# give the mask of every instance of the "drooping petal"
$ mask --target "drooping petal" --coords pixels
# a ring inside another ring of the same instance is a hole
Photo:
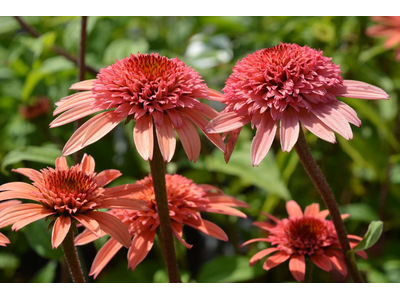
[[[123,198],[119,198],[111,199],[107,198],[106,200],[102,201],[101,206],[102,208],[117,209],[131,209],[143,211],[148,211],[148,203],[145,201],[137,199]]]
[[[329,105],[319,104],[314,107],[311,112],[329,127],[341,135],[348,140],[353,138],[352,130],[347,120],[335,109]]]
[[[263,268],[267,271],[282,263],[288,259],[289,259],[291,255],[281,251],[277,253],[276,253],[268,258],[263,265]]]
[[[196,162],[199,156],[201,148],[201,144],[198,132],[194,126],[188,119],[184,118],[182,120],[183,124],[182,124],[181,128],[176,128],[176,130],[181,141],[183,147],[190,161],[195,162]]]
[[[209,198],[213,204],[218,204],[226,206],[241,207],[245,208],[249,208],[249,205],[246,203],[235,198],[231,196],[225,195],[216,195],[214,196],[207,196],[208,200]]]
[[[108,184],[114,180],[122,175],[122,173],[118,170],[110,169],[100,172],[96,177],[96,181],[99,186],[102,187]]]
[[[126,226],[119,219],[112,215],[104,212],[96,211],[87,211],[86,215],[94,219],[99,223],[102,230],[104,231],[120,243],[127,248],[130,246],[131,238],[128,230]]]
[[[345,261],[343,256],[341,252],[337,250],[336,250],[329,249],[325,251],[325,254],[329,259],[333,267],[340,273],[345,277],[347,274],[347,269]]]
[[[9,182],[11,183],[6,183],[0,186],[0,191],[14,191],[16,192],[31,193],[33,192],[36,193],[40,191],[35,187],[32,185],[22,182]]]
[[[133,136],[135,144],[137,150],[144,160],[152,159],[153,157],[154,144],[153,131],[153,124],[152,117],[147,114],[137,120],[134,129]]]
[[[289,262],[289,269],[296,280],[300,282],[304,281],[306,265],[305,264],[305,259],[304,255],[301,255],[293,254]]]
[[[189,226],[194,228],[207,235],[214,237],[223,241],[228,241],[228,238],[225,232],[219,227],[215,224],[206,220],[200,219],[198,221],[190,220],[186,219],[184,223]]]
[[[311,255],[310,258],[313,262],[315,264],[320,268],[325,271],[330,272],[332,269],[332,265],[330,260],[327,256],[320,254],[313,254],[315,255]]]
[[[389,95],[383,90],[377,87],[363,82],[352,80],[344,80],[343,83],[344,86],[340,88],[333,88],[329,89],[330,94],[331,93],[336,95],[334,96],[353,98],[365,99],[372,100],[385,99],[389,99]]]
[[[87,229],[80,233],[82,234],[77,235],[74,241],[75,245],[77,246],[84,245],[90,243],[107,234],[107,233],[101,230],[99,231],[99,235],[96,235],[91,231]]]
[[[280,222],[280,219],[277,218],[270,214],[266,213],[262,211],[260,213],[267,217],[268,218],[276,223]]]
[[[238,138],[241,131],[241,128],[234,130],[229,132],[229,135],[226,147],[226,152],[225,150],[224,156],[225,162],[228,163],[230,159],[236,144]]]
[[[13,224],[12,229],[12,230],[17,231],[23,227],[31,223],[56,213],[55,211],[45,210],[45,209],[42,211],[37,213],[37,214],[30,216],[26,218],[22,218],[17,222]]]
[[[165,117],[163,122],[162,125],[156,125],[156,131],[157,139],[160,149],[162,155],[165,162],[170,162],[174,154],[176,146],[176,140],[174,128],[169,120],[169,118]]]
[[[0,233],[0,246],[1,246],[5,247],[7,243],[8,244],[10,243],[10,241],[4,234]]]
[[[115,240],[112,238],[107,241],[99,251],[96,256],[92,264],[89,274],[89,276],[94,276],[94,280],[95,279],[108,263],[123,246]]]
[[[293,200],[291,200],[286,203],[286,208],[289,216],[292,217],[302,217],[303,215],[303,213],[299,205]]]
[[[321,121],[312,113],[307,112],[304,110],[300,110],[299,114],[298,112],[298,117],[302,123],[307,129],[320,138],[327,141],[331,143],[336,143],[336,141],[334,133],[332,129],[331,129],[327,126]]]
[[[71,216],[78,221],[80,223],[86,228],[92,232],[92,233],[98,237],[100,236],[101,231],[99,223],[95,220],[91,218],[84,214],[75,214]]]
[[[52,247],[53,249],[58,248],[58,246],[62,243],[69,231],[71,226],[71,220],[70,216],[66,216],[60,215],[56,220],[53,227],[52,236]]]
[[[155,236],[155,230],[151,230],[136,235],[132,241],[131,247],[129,248],[128,255],[128,268],[132,268],[132,271],[134,271],[138,264],[146,257],[148,253],[151,249],[153,245]]]
[[[278,251],[278,249],[276,248],[267,248],[269,249],[265,249],[257,253],[250,259],[249,264],[250,266],[254,266],[255,263],[266,256],[274,252]]]
[[[183,230],[182,232],[183,227],[182,224],[180,224],[176,222],[172,222],[172,229],[174,236],[188,249],[190,249],[194,246],[190,244],[189,244],[183,239],[182,234],[183,236]]]
[[[319,205],[318,203],[314,203],[310,205],[309,205],[305,208],[304,215],[305,216],[317,216],[319,212]]]
[[[87,129],[82,139],[82,146],[85,147],[96,142],[107,134],[119,124],[124,118],[124,116],[120,116],[112,111],[109,111],[90,125]]]
[[[220,102],[224,100],[223,95],[223,94],[219,92],[212,89],[208,88],[208,94],[210,99],[215,101],[219,101]]]
[[[263,116],[259,126],[258,126],[256,134],[252,141],[251,150],[252,166],[258,166],[264,158],[268,152],[271,146],[274,139],[277,128],[277,122],[273,120],[269,113]]]
[[[203,211],[207,212],[216,213],[222,214],[235,216],[245,218],[247,218],[246,214],[245,214],[238,210],[228,206],[226,206],[215,204],[208,204],[207,206],[203,207],[198,207],[197,210],[199,211]]]
[[[90,103],[94,102],[95,100],[96,99],[92,98],[92,93],[93,92],[90,91],[86,92],[82,92],[66,97],[65,97],[55,104],[59,107],[54,110],[53,115],[54,116],[62,112],[66,111],[75,107],[75,106],[84,104],[90,106]]]
[[[285,152],[285,151],[290,152],[297,141],[300,127],[297,115],[293,109],[287,109],[283,114],[280,121],[280,139],[282,151]]]
[[[235,112],[229,112],[227,113],[223,113],[219,114],[216,118],[212,119],[209,124],[205,127],[204,132],[209,133],[219,133],[231,131],[242,127],[247,124],[251,121],[251,116],[240,116]]]
[[[254,238],[256,239],[252,239],[247,241],[238,247],[241,248],[251,243],[258,242],[269,242],[269,239],[265,238]],[[272,249],[274,248],[270,248],[268,249]]]
[[[82,118],[97,112],[103,110],[102,108],[94,108],[84,103],[77,106],[63,113],[55,119],[50,123],[49,127],[52,128],[64,125]]]
[[[330,105],[336,109],[339,113],[343,115],[348,122],[358,127],[361,126],[361,121],[358,117],[356,111],[346,104],[342,102],[338,101],[331,104]]]
[[[269,231],[271,231],[269,230],[275,227],[275,226],[269,223],[256,221],[257,222],[253,222],[252,225],[256,226],[264,230]]]
[[[0,204],[0,212],[5,209],[9,207],[11,207],[22,203],[21,201],[17,200],[8,200],[10,201],[2,202]]]
[[[89,79],[91,80],[86,80],[76,83],[72,85],[71,85],[70,89],[77,90],[91,90],[96,79]]]
[[[10,225],[24,218],[29,217],[41,212],[46,211],[46,210],[42,205],[36,204],[27,203],[25,204],[21,204],[17,206],[11,206],[2,210],[0,213],[0,228]]]
[[[201,116],[200,112],[194,111],[192,110],[194,109],[181,109],[183,110],[179,110],[194,123],[199,129],[203,131],[207,138],[218,148],[225,153],[226,147],[221,137],[218,133],[208,133],[204,132],[204,128],[206,127],[209,122],[203,117]]]
[[[29,192],[11,191],[5,191],[0,193],[0,201],[12,199],[16,198],[19,199],[25,199],[37,201],[35,196]]]

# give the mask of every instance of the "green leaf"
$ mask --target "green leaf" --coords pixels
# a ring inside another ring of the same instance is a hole
[[[110,44],[105,51],[104,58],[104,63],[109,64],[115,63],[116,59],[120,60],[121,59],[130,56],[131,53],[135,54],[138,52],[143,53],[147,52],[149,48],[149,44],[144,38],[139,38],[134,40],[128,39],[119,39],[112,42]]]
[[[344,213],[349,213],[351,216],[351,220],[353,220],[365,222],[370,222],[377,219],[378,217],[376,211],[372,209],[370,205],[366,203],[353,203],[351,204],[345,205],[340,207],[340,211]]]
[[[51,283],[54,281],[56,273],[57,263],[56,261],[52,260],[51,260],[40,270],[36,273],[31,281],[33,283]]]
[[[382,233],[383,227],[383,222],[381,221],[374,221],[370,223],[368,230],[364,237],[360,242],[354,249],[353,247],[353,251],[357,251],[369,249],[371,247],[377,242]]]
[[[60,157],[62,154],[61,150],[50,146],[36,147],[38,146],[30,146],[26,147],[22,147],[9,152],[4,156],[1,166],[1,171],[5,174],[5,168],[10,165],[18,163],[22,161],[29,161],[41,163],[52,166],[54,166],[56,158]]]
[[[197,281],[201,283],[224,283],[241,282],[248,281],[257,277],[261,275],[264,272],[260,266],[249,267],[249,258],[241,256],[237,257],[231,256],[221,256],[205,264],[201,269],[197,277]]]
[[[33,250],[40,256],[45,258],[59,261],[63,257],[61,246],[56,249],[52,249],[51,240],[51,231],[47,231],[47,225],[44,218],[34,222],[28,225],[24,228],[24,232],[28,242]]]
[[[250,152],[250,142],[247,141],[241,145],[237,145],[228,164],[225,163],[222,151],[214,151],[212,155],[205,158],[206,169],[209,170],[237,176],[243,180],[260,188],[270,193],[287,200],[291,199],[291,196],[282,178],[273,155],[272,151],[270,151],[258,167],[252,167]]]

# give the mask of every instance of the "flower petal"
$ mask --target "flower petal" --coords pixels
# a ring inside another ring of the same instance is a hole
[[[101,204],[101,208],[118,209],[130,209],[143,211],[147,211],[149,210],[147,202],[142,200],[137,199],[123,198],[116,198],[114,199],[105,199]]]
[[[85,214],[94,219],[99,223],[102,230],[104,231],[120,243],[127,248],[130,246],[131,238],[128,230],[126,225],[122,223],[119,219],[112,215],[104,212],[96,211],[90,211]]]
[[[88,155],[85,153],[83,156],[82,160],[80,166],[81,164],[81,170],[85,172],[94,172],[95,170],[95,161],[92,156]]]
[[[183,147],[190,161],[195,162],[196,162],[199,156],[201,148],[201,144],[200,140],[199,135],[195,127],[188,119],[184,118],[182,118],[182,124],[181,128],[176,128],[176,130],[181,141]]]
[[[70,89],[77,90],[91,90],[96,79],[89,79],[91,80],[86,80],[76,83],[72,85],[71,85]]]
[[[18,173],[27,177],[31,180],[34,181],[39,181],[43,179],[42,174],[39,172],[33,169],[27,168],[17,168],[19,169],[14,169],[11,171]]]
[[[268,114],[263,116],[261,121],[257,129],[255,137],[253,139],[251,146],[251,151],[252,165],[257,167],[264,158],[268,152],[271,146],[274,139],[277,128],[277,122],[273,120],[271,116]]]
[[[212,202],[210,203],[217,204],[227,206],[239,207],[250,208],[248,204],[235,198],[231,196],[225,195],[216,195],[214,196],[207,196],[207,198]]]
[[[254,238],[256,239],[252,239],[247,241],[239,246],[239,248],[241,248],[251,243],[258,242],[269,242],[269,239],[267,238]],[[273,249],[274,248],[268,248],[267,250],[269,249]],[[277,250],[279,249],[275,248],[274,249],[278,249]]]
[[[139,184],[123,184],[125,185],[120,185],[115,187],[109,188],[105,188],[104,196],[108,198],[109,197],[117,197],[132,196],[136,193],[144,190],[148,188],[147,187]]]
[[[122,173],[118,170],[110,169],[100,172],[96,177],[96,181],[99,186],[102,187],[108,184],[114,180],[122,175]]]
[[[339,113],[343,115],[348,122],[358,127],[361,126],[361,120],[359,119],[355,110],[346,104],[342,102],[338,101],[338,102],[331,103],[330,105],[336,109]]]
[[[286,203],[286,208],[289,216],[292,217],[302,217],[303,215],[303,213],[299,205],[293,200],[291,200]]]
[[[76,106],[60,115],[49,124],[49,127],[52,128],[60,126],[67,124],[97,112],[105,109],[101,108],[94,108],[84,103],[77,106]]]
[[[206,220],[201,219],[197,220],[187,219],[183,222],[187,225],[194,228],[207,235],[214,237],[223,241],[228,241],[228,238],[225,232],[219,227],[215,224]]]
[[[160,149],[162,155],[165,162],[170,162],[174,154],[176,146],[176,141],[175,132],[173,127],[168,117],[164,117],[164,119],[162,125],[156,125],[156,131],[157,139]]]
[[[305,208],[304,215],[305,216],[317,216],[319,212],[319,205],[318,203],[314,203],[310,205],[309,205]]]
[[[134,271],[138,264],[146,257],[148,253],[151,249],[153,245],[155,236],[155,230],[150,230],[137,234],[134,238],[128,252],[128,268],[132,268],[132,271]]]
[[[216,213],[222,214],[235,216],[243,218],[247,218],[246,214],[238,210],[228,206],[226,206],[215,204],[207,204],[207,206],[203,207],[197,207],[198,212],[199,211],[203,211],[207,212]]]
[[[330,260],[327,256],[318,254],[313,254],[315,255],[311,255],[310,258],[313,262],[316,265],[323,270],[329,272],[332,270],[332,265]]]
[[[297,141],[300,127],[297,115],[293,109],[287,109],[283,114],[280,121],[280,137],[281,147],[283,152],[290,152]]]
[[[152,159],[153,157],[154,144],[153,131],[153,125],[152,116],[146,114],[137,120],[134,129],[133,136],[136,148],[139,153],[144,160]]]
[[[313,113],[307,112],[304,110],[300,110],[299,114],[298,112],[298,117],[302,123],[307,129],[320,138],[327,141],[331,143],[336,143],[336,141],[334,133],[332,129],[327,126],[314,115]]]
[[[329,89],[329,92],[339,97],[357,98],[362,99],[374,100],[383,99],[389,99],[389,95],[382,89],[378,87],[360,81],[350,80],[344,80],[343,83],[344,86],[340,88],[333,88]]]
[[[263,265],[263,268],[267,271],[282,263],[288,259],[289,259],[291,255],[281,251],[277,253],[276,253],[268,258]]]
[[[90,243],[99,238],[106,235],[107,233],[101,230],[99,231],[99,235],[96,235],[91,231],[87,229],[83,231],[83,232],[76,236],[74,242],[76,246],[84,245]]]
[[[296,280],[300,282],[304,281],[306,267],[305,263],[305,259],[304,255],[301,255],[293,254],[289,262],[289,269]]]
[[[58,248],[58,246],[62,243],[69,231],[71,226],[71,220],[70,216],[66,216],[60,215],[56,220],[53,227],[52,236],[52,247],[53,249]]]
[[[89,274],[89,276],[94,276],[94,280],[95,279],[108,263],[123,246],[115,240],[112,238],[107,241],[99,251],[96,256],[92,264]]]
[[[249,264],[250,266],[254,266],[255,263],[266,256],[274,252],[278,251],[278,249],[276,248],[267,248],[269,249],[265,249],[257,253],[250,259]],[[242,247],[244,245],[243,243]]]
[[[209,124],[205,127],[204,132],[209,133],[219,133],[231,131],[242,127],[251,121],[251,116],[240,116],[235,112],[229,112],[225,113],[226,112],[219,114],[216,118],[212,119]]]
[[[92,233],[98,237],[100,236],[101,231],[99,223],[95,220],[89,217],[84,214],[76,214],[71,216],[83,225],[83,226],[92,232]]]

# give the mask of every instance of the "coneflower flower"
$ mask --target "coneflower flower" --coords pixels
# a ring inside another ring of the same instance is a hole
[[[340,244],[332,221],[326,219],[329,213],[328,210],[319,211],[319,204],[315,203],[307,206],[303,214],[301,208],[295,201],[291,200],[286,203],[286,207],[289,217],[281,220],[269,214],[262,212],[261,213],[270,219],[273,223],[263,222],[254,222],[253,224],[268,232],[267,238],[258,238],[250,240],[241,245],[241,247],[254,242],[266,242],[270,243],[272,247],[263,250],[255,254],[250,260],[250,266],[252,266],[258,261],[268,255],[273,254],[264,262],[263,267],[266,271],[288,260],[289,260],[289,268],[292,274],[297,281],[304,281],[306,269],[305,260],[307,256],[316,265],[323,270],[329,272],[335,269],[345,277],[347,274],[347,269],[344,257],[341,251]],[[348,235],[351,248],[354,248],[362,238],[354,235]],[[357,251],[356,253],[364,258],[368,258],[364,251]],[[348,217],[348,214],[343,214],[342,218]]]
[[[189,249],[193,246],[185,241],[182,236],[183,225],[187,225],[196,229],[205,234],[224,241],[229,239],[223,230],[212,222],[203,219],[200,213],[202,211],[236,216],[246,218],[245,214],[232,207],[248,207],[247,204],[232,197],[224,194],[217,188],[207,185],[197,185],[191,180],[177,174],[173,175],[166,174],[166,180],[167,194],[173,233],[178,240]],[[122,209],[114,209],[109,211],[110,214],[115,216],[121,220],[128,228],[133,240],[128,252],[128,266],[134,270],[139,263],[146,257],[153,245],[157,229],[160,225],[154,193],[152,178],[150,176],[136,182],[137,184],[144,185],[147,189],[133,195],[136,199],[140,199],[148,203],[148,212]],[[119,242],[112,238],[110,238],[97,254],[89,274],[96,277],[122,246]],[[98,238],[86,229],[83,233],[76,237],[75,242],[76,245],[83,245]]]
[[[0,201],[0,212],[5,209],[9,207],[11,207],[17,205],[21,203],[21,201],[16,200],[13,200],[4,202],[1,203]],[[10,242],[9,240],[4,234],[0,233],[0,246],[6,247],[6,244],[9,244]]]
[[[55,169],[49,167],[38,171],[27,168],[12,170],[27,177],[34,182],[30,184],[22,182],[7,183],[0,186],[0,201],[16,198],[32,200],[36,203],[21,204],[4,209],[0,214],[0,228],[13,224],[12,229],[17,230],[33,222],[46,217],[51,217],[54,222],[52,234],[52,245],[55,249],[61,244],[70,229],[73,222],[80,223],[95,235],[99,235],[105,232],[111,236],[124,246],[129,248],[131,241],[131,237],[125,225],[117,218],[105,212],[96,211],[103,208],[123,208],[147,211],[147,202],[135,199],[129,196],[147,187],[137,184],[127,184],[109,188],[103,187],[122,175],[118,170],[106,170],[99,173],[94,172],[95,162],[91,156],[84,155],[81,163],[69,168],[64,156],[57,158]]]
[[[378,24],[368,28],[366,31],[366,34],[372,37],[381,38],[385,38],[384,48],[389,49],[397,46],[395,53],[395,59],[400,61],[400,16],[374,16],[370,19],[380,24]]]
[[[349,123],[360,126],[361,122],[352,108],[337,99],[337,97],[346,97],[368,99],[388,99],[388,95],[382,89],[362,82],[350,80],[343,80],[340,74],[340,67],[334,64],[329,57],[324,57],[322,52],[305,46],[301,47],[295,44],[281,44],[274,47],[260,50],[246,57],[237,63],[223,90],[225,94],[217,96],[212,95],[212,99],[221,101],[227,105],[220,114],[207,125],[205,132],[212,133],[231,132],[228,142],[228,149],[225,153],[225,160],[229,159],[241,128],[251,122],[252,128],[256,127],[257,131],[252,143],[251,154],[253,165],[258,165],[269,151],[278,127],[278,123],[280,119],[280,138],[282,150],[289,152],[297,141],[301,122],[306,128],[319,137],[331,143],[335,143],[334,130],[348,140],[353,136]]]
[[[155,124],[155,131],[164,161],[170,161],[175,151],[176,142],[175,131],[178,135],[186,153],[191,161],[196,161],[199,155],[201,146],[199,135],[195,126],[203,130],[208,123],[208,119],[215,118],[219,114],[210,107],[200,102],[198,98],[209,99],[209,90],[198,73],[177,58],[171,59],[154,54],[133,54],[106,68],[100,70],[97,79],[80,82],[72,85],[71,89],[82,90],[82,92],[63,98],[57,104],[54,115],[61,113],[49,126],[54,127],[63,125],[97,112],[104,111],[86,122],[73,134],[63,149],[63,155],[69,155],[97,141],[113,129],[124,119],[128,122],[135,119],[133,137],[137,150],[144,160],[152,159],[153,153],[153,124]],[[225,151],[225,146],[219,134],[205,134],[220,150]]]

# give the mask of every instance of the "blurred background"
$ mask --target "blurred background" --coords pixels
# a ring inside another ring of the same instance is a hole
[[[367,251],[369,260],[358,259],[358,266],[369,282],[400,282],[400,146],[398,134],[399,97],[400,93],[400,62],[395,62],[393,50],[385,50],[382,39],[374,39],[365,35],[365,30],[374,24],[368,17],[88,17],[86,64],[97,70],[138,51],[142,53],[157,52],[170,58],[177,57],[195,68],[212,89],[221,90],[233,67],[238,60],[259,49],[273,46],[281,42],[291,42],[323,50],[325,56],[333,57],[333,62],[340,65],[345,79],[359,80],[384,88],[390,95],[390,101],[373,101],[350,99],[343,100],[356,110],[363,125],[359,128],[352,126],[354,138],[349,142],[337,135],[337,144],[328,143],[311,134],[306,135],[312,150],[335,194],[342,211],[352,214],[345,223],[349,233],[363,236],[372,220],[384,220],[384,232],[377,244]],[[251,167],[250,146],[253,133],[250,127],[244,127],[229,164],[225,164],[222,153],[202,136],[202,152],[197,164],[190,163],[179,142],[174,158],[168,166],[168,173],[179,173],[199,183],[207,183],[219,187],[226,193],[247,202],[252,208],[242,210],[248,215],[248,219],[204,213],[204,218],[213,221],[226,231],[230,239],[227,244],[188,228],[184,230],[187,242],[195,246],[189,250],[175,243],[183,282],[288,282],[294,280],[285,264],[266,272],[262,268],[263,260],[251,268],[248,264],[250,257],[268,244],[258,243],[239,249],[238,245],[249,239],[261,236],[265,233],[250,224],[254,221],[265,219],[259,215],[260,209],[281,218],[286,218],[285,201],[295,199],[302,207],[318,201],[323,207],[322,200],[300,164],[296,152],[282,154],[278,140],[259,167]],[[74,123],[50,130],[48,124],[53,120],[52,113],[58,100],[72,93],[68,87],[77,81],[78,72],[75,64],[53,51],[55,46],[61,47],[72,56],[77,56],[80,33],[80,17],[27,17],[22,19],[42,35],[38,38],[33,37],[12,17],[0,17],[0,183],[25,180],[21,175],[11,172],[11,168],[26,167],[38,169],[54,165],[55,158],[61,155],[61,149],[74,131]],[[69,275],[60,249],[51,250],[51,232],[46,230],[47,224],[43,221],[33,223],[16,233],[8,227],[0,230],[13,242],[6,247],[0,247],[0,282],[69,282]],[[126,126],[120,125],[104,138],[83,150],[96,159],[96,170],[119,168],[124,175],[112,184],[131,183],[149,174],[148,163],[141,159],[132,143],[132,122]],[[159,244],[155,244],[152,251],[134,272],[127,270],[126,249],[121,250],[102,272],[95,282],[168,282]],[[87,275],[96,252],[106,240],[102,239],[78,248],[84,272]],[[340,276],[314,268],[313,282],[344,281]],[[222,104],[207,102],[219,111],[223,108]],[[86,79],[95,78],[94,74],[87,72]]]

